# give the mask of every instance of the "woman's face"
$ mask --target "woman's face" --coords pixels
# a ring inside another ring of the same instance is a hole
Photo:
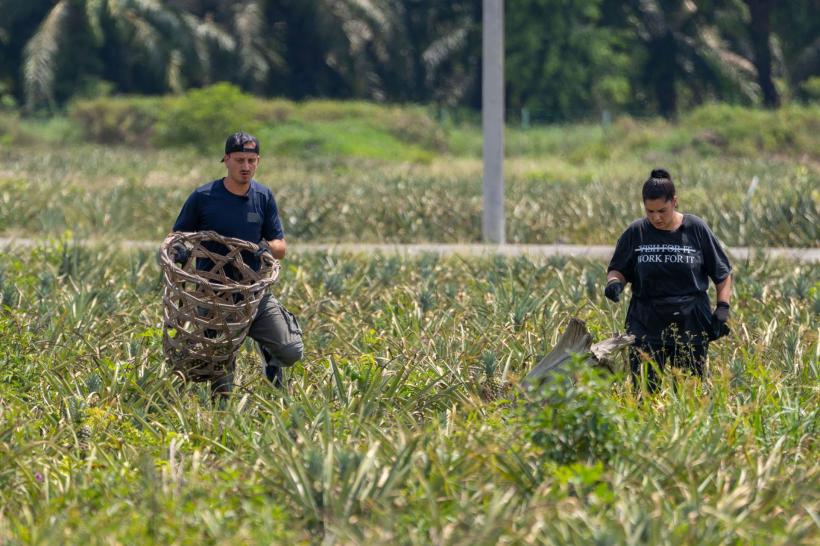
[[[670,230],[674,227],[676,219],[675,216],[675,211],[677,204],[677,198],[673,197],[672,199],[668,200],[661,198],[644,200],[645,211],[648,219],[655,228],[663,230]]]

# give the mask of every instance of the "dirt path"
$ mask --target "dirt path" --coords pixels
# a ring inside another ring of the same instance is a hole
[[[449,244],[428,243],[420,244],[376,244],[354,243],[322,244],[312,243],[292,243],[288,248],[290,254],[309,253],[337,253],[403,255],[414,256],[430,253],[445,256],[453,255],[468,256],[489,256],[493,255],[539,257],[567,256],[608,260],[612,255],[613,247],[602,245],[511,245]],[[734,260],[745,260],[752,256],[763,256],[769,259],[780,258],[804,262],[820,263],[820,248],[767,248],[729,247],[728,252]],[[16,249],[31,247],[43,243],[42,239],[10,238],[0,238],[0,248],[12,252]],[[160,241],[131,241],[125,240],[114,243],[124,249],[138,249],[149,250],[158,248]],[[81,242],[90,246],[99,246],[113,243],[90,239]]]

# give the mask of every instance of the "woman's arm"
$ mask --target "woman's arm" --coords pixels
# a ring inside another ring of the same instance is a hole
[[[728,304],[730,302],[732,290],[732,277],[730,273],[722,282],[716,284],[717,302],[724,302]]]
[[[607,283],[608,283],[614,280],[617,280],[626,285],[626,280],[623,274],[616,270],[610,270],[607,274]]]

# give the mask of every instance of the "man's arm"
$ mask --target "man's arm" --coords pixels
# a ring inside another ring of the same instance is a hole
[[[283,239],[273,239],[268,241],[268,244],[271,250],[273,257],[279,260],[283,259],[286,253],[287,247],[286,241]]]

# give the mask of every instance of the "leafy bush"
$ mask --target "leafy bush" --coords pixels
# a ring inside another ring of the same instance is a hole
[[[814,76],[809,78],[801,84],[801,91],[807,96],[809,100],[817,102],[820,101],[820,76]]]
[[[619,429],[623,417],[620,410],[609,396],[608,391],[611,387],[611,378],[604,379],[593,369],[581,362],[577,362],[577,368],[582,370],[573,382],[562,376],[546,382],[530,404],[524,407],[525,418],[524,437],[542,450],[544,455],[560,464],[583,462],[606,461],[617,452],[621,444]]]
[[[179,97],[107,97],[74,101],[69,108],[69,118],[81,127],[87,141],[109,144],[122,144],[143,148],[155,145],[163,147],[193,147],[204,153],[211,153],[219,148],[227,135],[237,130],[251,131],[260,126],[260,122],[287,119],[291,109],[289,103],[282,101],[263,102],[244,94],[236,87],[226,83],[221,83],[206,88],[193,90]]]
[[[374,103],[359,101],[343,101],[321,100],[314,100],[303,103],[299,109],[300,117],[307,121],[335,121],[353,118],[364,119],[376,117],[382,108]]]
[[[156,125],[164,110],[164,99],[149,97],[102,97],[96,99],[75,101],[70,105],[68,114],[70,119],[80,126],[86,140],[109,145],[114,144],[142,147],[148,146],[153,137]]]
[[[293,116],[296,110],[296,105],[291,101],[283,99],[269,99],[267,100],[257,99],[255,106],[255,115],[259,122],[264,125],[274,125],[286,122]]]
[[[211,153],[215,150],[219,150],[227,135],[239,130],[255,132],[259,125],[254,115],[256,102],[252,97],[241,92],[239,88],[227,83],[220,83],[209,87],[190,91],[184,95],[169,100],[167,111],[160,117],[154,142],[162,146],[193,147],[204,153]]]
[[[211,155],[227,134],[242,129],[255,132],[266,141],[264,147],[279,154],[301,157],[349,156],[429,162],[437,152],[481,157],[481,133],[478,119],[459,126],[435,120],[423,106],[385,106],[367,102],[319,100],[296,103],[282,99],[264,99],[247,95],[228,83],[221,83],[171,98],[104,98],[74,101],[68,114],[81,127],[86,138],[94,142],[118,142],[135,146],[192,147]],[[557,156],[574,163],[617,160],[642,154],[680,154],[686,152],[709,156],[724,155],[755,157],[761,153],[816,156],[820,145],[820,106],[791,104],[774,111],[712,103],[689,112],[676,123],[658,119],[638,120],[622,116],[606,127],[593,123],[542,126],[524,130],[509,124],[505,145],[507,157],[532,157]]]
[[[10,114],[0,114],[0,144],[5,145],[10,145],[16,142],[17,139],[15,137],[19,131],[19,119],[16,115]]]
[[[277,154],[301,157],[326,156],[346,156],[417,161],[430,161],[432,151],[442,152],[447,149],[446,132],[420,107],[386,107],[370,103],[321,100],[297,103],[281,99],[261,99],[247,95],[231,84],[221,83],[209,87],[193,90],[181,96],[160,98],[144,98],[126,97],[79,100],[72,104],[69,114],[72,121],[81,127],[86,139],[93,142],[125,144],[138,147],[192,147],[203,153],[211,154],[220,147],[226,135],[238,130],[245,130],[256,134],[263,142],[263,149]]]
[[[681,125],[703,135],[722,151],[738,155],[753,156],[761,152],[815,155],[820,147],[820,106],[808,106],[788,105],[774,111],[754,109],[724,104],[711,104],[696,109],[684,116],[681,121]]]
[[[0,112],[0,146],[8,146],[18,148],[35,149],[41,146],[49,146],[78,143],[82,138],[77,126],[64,117],[48,117],[44,118],[36,117],[24,118],[13,112]]]

